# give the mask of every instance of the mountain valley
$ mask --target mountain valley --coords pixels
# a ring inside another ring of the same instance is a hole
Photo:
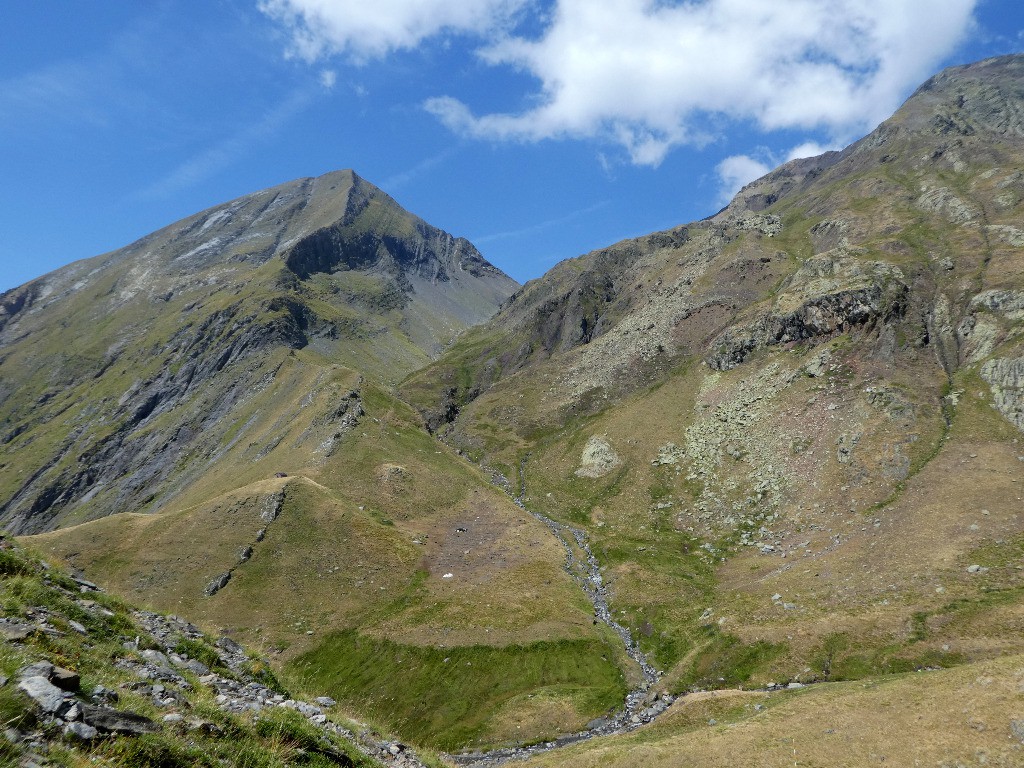
[[[471,243],[430,226],[349,170],[292,182],[201,212],[113,253],[71,265],[0,296],[0,522],[28,549],[146,610],[176,614],[263,657],[289,692],[336,701],[344,715],[411,744],[426,764],[623,765],[1021,765],[1024,751],[1024,56],[1009,56],[943,71],[924,84],[891,119],[843,151],[789,162],[747,186],[715,216],[572,258],[522,287],[487,262]],[[43,655],[49,641],[41,635],[21,641]]]

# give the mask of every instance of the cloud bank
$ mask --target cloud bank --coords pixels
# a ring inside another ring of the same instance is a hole
[[[549,0],[378,0],[372,5],[354,0],[262,0],[260,9],[288,24],[296,53],[310,60],[338,52],[363,62],[400,48],[413,48],[444,32],[470,34],[481,38],[476,54],[485,64],[527,73],[538,83],[526,110],[477,114],[466,102],[444,93],[428,100],[424,107],[455,132],[475,138],[528,141],[558,138],[593,139],[622,146],[634,164],[656,166],[674,146],[707,144],[735,120],[757,126],[761,131],[800,130],[824,132],[835,142],[844,142],[868,130],[891,113],[910,88],[922,81],[970,30],[977,0],[944,0],[940,11],[933,0],[694,0]]]

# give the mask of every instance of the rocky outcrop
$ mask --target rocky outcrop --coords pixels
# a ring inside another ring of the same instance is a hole
[[[991,387],[996,408],[1012,423],[1024,432],[1024,358],[1003,358],[990,360],[981,367],[980,375]]]
[[[756,350],[770,346],[829,337],[834,334],[893,320],[903,316],[909,289],[899,268],[884,262],[859,261],[850,250],[842,249],[810,259],[802,265],[768,310],[751,322],[729,328],[712,343],[705,362],[714,370],[728,370],[741,363]]]

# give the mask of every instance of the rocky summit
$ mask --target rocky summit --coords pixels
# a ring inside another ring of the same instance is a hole
[[[947,70],[930,79],[883,125],[845,150],[790,162],[747,186],[717,215],[573,258],[520,288],[466,243],[430,227],[349,171],[291,183],[201,213],[116,252],[71,266],[0,296],[0,507],[7,529],[75,575],[59,577],[64,592],[97,585],[152,610],[118,614],[115,663],[147,732],[118,734],[114,703],[68,681],[76,666],[47,644],[93,622],[92,606],[46,608],[27,585],[45,566],[9,566],[3,576],[13,618],[0,626],[9,653],[0,700],[18,701],[44,728],[19,719],[20,739],[73,747],[104,760],[120,739],[154,744],[188,728],[187,687],[208,686],[218,708],[259,731],[267,712],[297,711],[320,760],[400,759],[430,765],[632,766],[763,765],[1022,765],[1024,751],[1024,56],[1009,56]],[[182,720],[153,717],[165,698]],[[372,724],[376,736],[336,714]]]

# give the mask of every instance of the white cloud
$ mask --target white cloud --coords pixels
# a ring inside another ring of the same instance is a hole
[[[972,13],[979,0],[943,0],[940,9],[930,0],[477,0],[259,0],[260,9],[290,29],[294,53],[310,61],[338,53],[360,62],[418,46],[440,33],[475,34],[484,41],[477,55],[485,64],[525,72],[539,83],[525,111],[475,113],[472,105],[445,94],[428,100],[424,107],[454,131],[474,138],[533,141],[554,138],[592,138],[623,147],[635,164],[656,166],[674,146],[707,144],[732,120],[755,124],[760,130],[813,130],[840,145],[871,128],[894,110],[910,88],[924,80],[974,25]],[[515,103],[523,103],[523,94],[510,94]]]
[[[496,66],[510,66],[533,74],[541,82],[534,107],[524,112],[474,115],[468,106],[450,97],[431,98],[425,106],[452,129],[472,136],[530,140],[558,137],[597,137],[621,144],[636,164],[657,165],[673,146],[708,142],[708,115],[753,121],[762,129],[824,129],[837,139],[849,139],[888,116],[908,89],[923,80],[968,30],[976,0],[945,0],[939,13],[931,0],[707,0],[703,2],[672,3],[649,0],[559,0],[549,25],[538,39],[506,36],[479,52],[485,61]]]
[[[337,73],[333,70],[322,70],[319,77],[320,84],[325,88],[329,90],[333,88],[337,80]]]
[[[720,183],[719,203],[723,205],[727,204],[743,186],[769,172],[773,166],[746,155],[737,155],[728,157],[719,163],[716,168]]]
[[[369,0],[259,0],[258,7],[267,15],[284,23],[292,35],[292,53],[308,61],[313,61],[324,55],[341,53],[359,61],[383,56],[395,50],[413,48],[426,39],[443,32],[482,34],[494,30],[508,21],[526,0]]]
[[[840,149],[841,145],[835,143],[824,145],[814,141],[807,141],[792,148],[786,155],[786,161],[805,158],[815,157],[829,151]]]

